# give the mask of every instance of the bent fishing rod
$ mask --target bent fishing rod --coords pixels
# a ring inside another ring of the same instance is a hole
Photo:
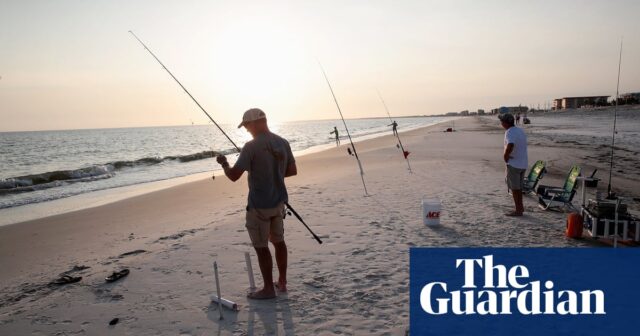
[[[179,85],[189,96],[194,102],[210,120],[216,126],[235,148],[239,154],[241,150],[235,143],[219,125],[182,84],[171,72],[150,49],[137,37],[133,31],[129,30],[129,31],[133,36],[154,58],[162,67]],[[293,208],[288,202],[284,202],[289,211],[299,220],[312,235],[315,240],[320,244],[322,244],[321,240],[309,227],[302,218]]]
[[[364,178],[364,173],[362,165],[360,161],[354,144],[351,137],[347,126],[336,97],[333,90],[328,78],[320,62],[318,60],[318,64],[322,72],[327,83],[337,108],[342,120],[348,136],[353,153],[357,161],[359,168],[363,186],[364,188],[365,196],[369,196],[366,186]]]
[[[399,135],[396,130],[395,134],[396,133],[395,135],[397,139],[404,158],[406,160],[408,167],[409,172],[412,173],[412,170],[409,161],[408,156],[408,152],[405,151]],[[378,95],[381,100],[382,103],[389,118],[389,120],[393,123],[391,124],[395,123],[392,119],[386,104],[382,96],[378,90],[377,91]]]

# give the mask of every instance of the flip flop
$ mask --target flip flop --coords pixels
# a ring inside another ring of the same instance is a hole
[[[113,272],[110,276],[106,277],[105,280],[107,282],[113,282],[118,280],[128,275],[129,273],[129,269],[125,269],[127,268],[123,269],[122,270]]]
[[[77,282],[81,280],[83,278],[81,277],[73,277],[69,275],[62,275],[61,277],[52,281],[51,284],[56,285],[63,285]]]

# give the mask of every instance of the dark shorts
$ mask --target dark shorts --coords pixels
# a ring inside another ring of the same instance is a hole
[[[507,185],[510,190],[522,190],[524,183],[524,178],[526,169],[521,169],[517,168],[507,165],[507,169],[506,182]]]

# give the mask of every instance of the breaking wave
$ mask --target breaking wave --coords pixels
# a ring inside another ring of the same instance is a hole
[[[171,161],[182,163],[211,158],[219,154],[227,155],[238,152],[234,149],[229,149],[221,152],[211,151],[204,151],[192,154],[175,156],[155,157],[147,157],[131,161],[116,161],[103,164],[99,164],[77,169],[55,171],[29,175],[13,177],[5,179],[0,179],[0,195],[7,194],[34,191],[56,187],[72,183],[83,182],[87,182],[110,178],[114,176],[118,170],[143,166],[149,166]]]

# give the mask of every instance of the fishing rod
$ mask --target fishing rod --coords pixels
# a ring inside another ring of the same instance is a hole
[[[129,31],[133,36],[154,58],[171,76],[189,96],[194,102],[217,127],[235,148],[239,154],[241,150],[235,143],[219,125],[210,115],[198,102],[182,84],[170,71],[142,41],[137,37],[133,31],[129,30]],[[302,218],[293,208],[288,202],[283,202],[293,215],[303,224],[312,235],[315,240],[320,244],[322,244],[321,240],[309,227]]]
[[[408,157],[409,153],[405,151],[399,135],[400,134],[396,132],[398,131],[394,132],[397,139],[404,158],[406,160],[410,174],[412,171],[409,161]],[[392,123],[392,124],[396,123],[392,119],[386,104],[382,96],[378,90],[376,90],[381,100],[389,119]]]
[[[132,34],[134,38],[140,42],[143,46],[156,60],[171,76],[189,96],[195,103],[206,115],[215,125],[225,136],[234,146],[239,153],[240,150],[233,141],[224,131],[214,120],[209,114],[197,101],[191,94],[182,84],[170,71],[156,56],[133,32],[132,30],[127,31]]]
[[[337,108],[342,120],[348,136],[350,142],[351,148],[359,166],[360,174],[364,189],[365,193],[365,196],[369,196],[364,178],[364,173],[362,165],[360,161],[354,144],[351,137],[347,126],[336,97],[333,90],[325,71],[320,62],[318,61],[319,66],[322,72],[327,83]]]
[[[617,115],[617,111],[619,96],[619,87],[621,67],[622,50],[623,44],[623,39],[621,39],[620,49],[619,56],[619,62],[616,93],[616,98],[614,108],[614,119],[612,137],[611,151],[610,162],[610,168],[608,185],[607,190],[608,198],[613,200],[614,196],[611,190],[611,185],[613,165],[614,151],[615,139],[616,129]]]

